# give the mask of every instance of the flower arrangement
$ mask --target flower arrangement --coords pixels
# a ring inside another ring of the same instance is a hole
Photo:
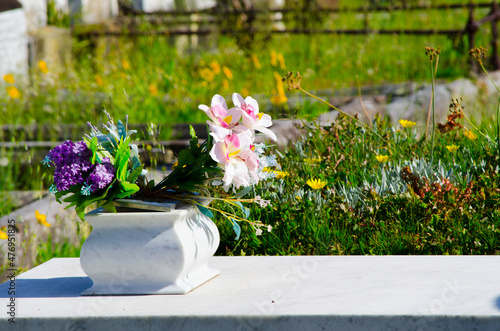
[[[252,185],[271,175],[262,169],[277,165],[275,156],[263,156],[265,145],[254,142],[257,131],[276,141],[276,135],[268,128],[273,124],[269,114],[260,113],[257,101],[251,97],[244,98],[235,92],[232,99],[235,107],[228,109],[225,99],[219,95],[213,96],[210,107],[200,104],[199,108],[210,118],[207,122],[210,132],[208,139],[201,144],[193,128],[190,126],[190,146],[179,153],[177,163],[169,174],[158,183],[146,180],[148,174],[140,160],[138,146],[132,142],[132,136],[136,131],[128,129],[128,120],[115,123],[108,113],[109,122],[105,126],[107,133],[103,133],[96,127],[89,123],[91,131],[82,141],[73,142],[68,140],[52,149],[43,160],[44,165],[54,168],[54,183],[49,189],[60,203],[63,201],[69,203],[68,208],[72,206],[83,221],[86,208],[95,203],[109,211],[116,212],[115,203],[117,199],[132,198],[137,200],[156,201],[182,201],[192,203],[205,215],[212,217],[211,207],[206,203],[216,199],[210,196],[208,189],[209,185],[221,185],[227,193],[231,188],[234,196],[219,199],[242,209],[244,218],[221,211],[231,222],[238,238],[240,231],[238,221],[248,218],[249,210],[243,206],[241,202],[256,202],[262,205],[270,203],[258,197],[243,200],[243,196],[250,192]],[[264,225],[259,222],[250,222],[260,234]]]

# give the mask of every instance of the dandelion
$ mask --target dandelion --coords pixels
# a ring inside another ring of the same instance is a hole
[[[149,84],[148,90],[151,96],[157,96],[158,94],[158,87],[157,89],[156,85],[152,84],[150,86]]]
[[[35,212],[35,216],[39,224],[43,225],[47,227],[49,227],[52,225],[46,221],[46,215],[42,214],[37,210]]]
[[[375,157],[379,163],[384,163],[389,161],[390,157],[387,155],[376,155]]]
[[[222,83],[223,87],[224,90],[228,90],[229,88],[229,83],[227,79],[224,79]]]
[[[224,66],[223,69],[222,69],[224,73],[229,80],[232,80],[233,79],[233,75],[230,69]]]
[[[8,237],[7,233],[2,230],[0,230],[0,239],[8,239]]]
[[[5,89],[7,90],[7,94],[13,99],[17,99],[21,97],[21,95],[18,89],[14,86],[9,86]]]
[[[325,185],[326,187],[327,182],[320,179],[310,179],[305,183],[308,185],[313,189],[317,190],[323,188]]]
[[[477,139],[477,137],[472,131],[468,131],[468,130],[464,132],[464,134],[468,139],[473,140],[473,141]]]
[[[3,79],[6,83],[13,84],[15,83],[15,80],[13,74],[7,74],[3,76]]]
[[[252,54],[252,60],[254,65],[256,69],[260,69],[262,67],[258,58],[256,54],[254,54],[256,53]]]
[[[41,71],[41,72],[45,74],[49,72],[47,65],[47,64],[44,60],[40,60],[38,63],[39,68]]]
[[[221,68],[218,62],[216,61],[212,61],[210,64],[210,66],[215,74],[217,75],[220,74],[221,70]]]
[[[285,171],[280,171],[278,170],[273,172],[276,174],[276,178],[281,179],[289,175],[289,173]]]
[[[242,88],[241,93],[243,95],[249,95],[250,93],[248,89],[246,88]]]
[[[446,146],[447,150],[452,153],[456,152],[459,148],[459,146],[455,145],[450,145]]]
[[[130,69],[130,65],[127,60],[123,59],[122,60],[122,66],[124,70],[128,70]]]
[[[399,122],[403,128],[410,128],[416,125],[416,122],[411,121],[402,119],[400,120],[399,121]]]

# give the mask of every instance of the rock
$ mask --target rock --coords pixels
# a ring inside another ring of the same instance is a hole
[[[477,99],[478,93],[478,88],[471,80],[464,78],[460,78],[450,83],[446,84],[446,86],[451,94],[451,98],[455,99],[458,98],[462,98],[464,101]]]
[[[334,110],[329,112],[321,114],[317,119],[318,124],[321,126],[329,126],[333,123],[334,123],[339,113],[338,111]]]
[[[401,119],[406,119],[414,121],[421,125],[425,125],[427,121],[427,115],[429,110],[432,91],[432,86],[427,86],[417,91],[415,94],[405,97],[396,99],[387,105],[387,112],[394,124]],[[436,123],[440,121],[445,121],[448,113],[449,105],[451,101],[451,94],[445,85],[435,85],[435,115]]]
[[[498,92],[496,88],[490,80],[486,75],[482,75],[477,79],[476,84],[481,92],[483,92],[488,97],[492,95],[496,95]],[[493,71],[495,72],[490,72],[489,74],[495,84],[500,87],[500,71]]]
[[[346,113],[353,116],[358,113],[358,118],[366,123],[371,122],[374,118],[376,114],[384,114],[385,112],[386,99],[375,96],[363,96],[362,99],[363,100],[362,104],[360,98],[356,98],[347,104],[339,108]],[[369,119],[366,116],[368,113]]]
[[[270,128],[277,136],[277,143],[278,148],[282,148],[288,146],[292,142],[298,139],[302,134],[302,130],[300,129],[302,126],[302,122],[298,120],[273,120],[273,124]],[[269,143],[273,143],[270,139],[262,135],[256,137],[256,143],[267,141]]]

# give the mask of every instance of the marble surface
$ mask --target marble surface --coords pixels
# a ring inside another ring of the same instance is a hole
[[[208,265],[221,270],[220,275],[185,295],[97,296],[84,298],[79,294],[92,283],[83,273],[78,258],[65,258],[53,259],[19,276],[16,280],[16,324],[9,323],[5,313],[0,313],[0,330],[134,330],[140,328],[178,330],[492,330],[500,330],[500,256],[291,256],[269,257],[214,257]],[[3,283],[0,287],[0,309],[5,309],[10,299],[7,294],[9,283]]]

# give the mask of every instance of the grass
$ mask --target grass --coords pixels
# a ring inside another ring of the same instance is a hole
[[[316,105],[308,109],[292,109],[284,104],[274,107],[269,98],[279,93],[275,73],[283,77],[287,71],[299,71],[310,81],[312,90],[327,89],[337,90],[344,87],[356,87],[358,78],[361,85],[429,80],[424,55],[421,50],[426,46],[440,47],[443,55],[437,79],[451,79],[468,75],[469,67],[465,37],[455,40],[442,36],[380,35],[370,34],[366,36],[334,35],[272,35],[268,41],[259,35],[249,49],[237,48],[237,39],[229,36],[210,37],[197,49],[179,54],[171,39],[151,36],[133,37],[104,37],[91,40],[73,39],[73,64],[60,73],[49,65],[47,74],[38,67],[33,68],[29,84],[23,84],[18,76],[15,84],[4,84],[16,87],[20,93],[20,98],[12,99],[5,93],[0,93],[0,100],[4,106],[4,111],[0,112],[0,123],[9,124],[52,123],[70,123],[77,124],[102,121],[104,108],[117,117],[127,113],[133,123],[146,123],[152,121],[163,124],[168,136],[168,127],[171,123],[204,121],[203,113],[197,110],[198,104],[208,102],[215,93],[226,95],[237,92],[243,95],[260,95],[261,104],[266,104],[266,110],[274,115],[316,116],[325,111],[325,107]],[[417,28],[438,26],[443,29],[463,27],[467,20],[467,10],[461,9],[450,11],[382,12],[370,14],[370,29]],[[346,13],[325,18],[321,28],[358,29],[364,27],[364,15],[357,13]],[[482,27],[477,38],[477,44],[488,44],[488,27]],[[477,10],[476,17],[484,17],[488,10]],[[363,3],[352,3],[357,7]]]

